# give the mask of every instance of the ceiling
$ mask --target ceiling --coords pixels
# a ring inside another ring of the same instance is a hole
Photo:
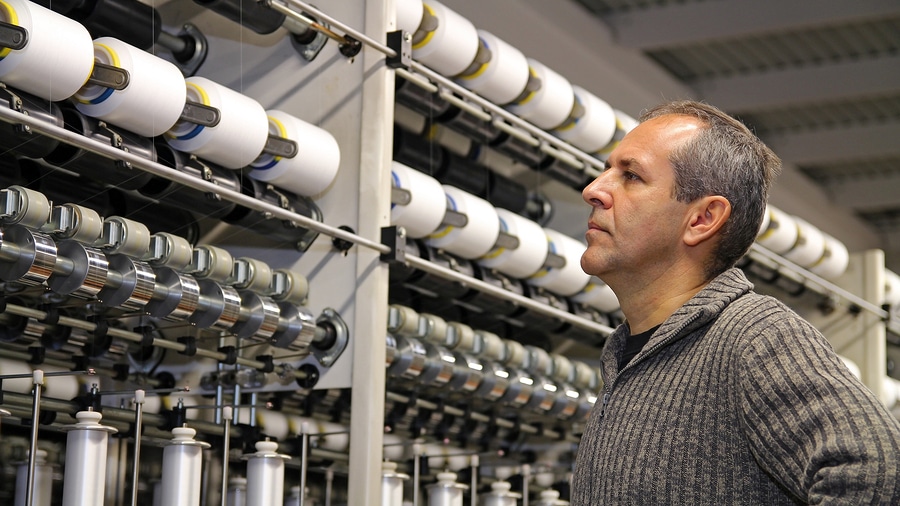
[[[519,13],[513,17],[493,0],[489,10],[470,0],[444,1],[481,27],[505,38],[529,55],[551,65],[574,83],[595,82],[587,87],[616,107],[632,114],[665,98],[689,97],[705,100],[740,118],[773,148],[787,166],[772,195],[773,204],[808,221],[845,242],[852,251],[876,247],[886,250],[887,265],[900,273],[900,2],[894,0],[570,0],[566,1],[526,0],[510,6]]]

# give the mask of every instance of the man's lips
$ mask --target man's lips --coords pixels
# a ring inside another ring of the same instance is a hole
[[[600,225],[589,221],[588,226],[588,231],[595,230],[608,233],[608,231]]]

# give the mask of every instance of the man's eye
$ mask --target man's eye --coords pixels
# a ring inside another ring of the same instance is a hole
[[[627,180],[639,181],[641,178],[636,174],[630,171],[626,171],[623,173],[623,177]]]

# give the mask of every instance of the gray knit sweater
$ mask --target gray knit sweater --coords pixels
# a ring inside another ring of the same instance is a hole
[[[770,505],[806,503],[861,504],[900,504],[900,425],[868,389],[853,377],[818,330],[775,299],[752,292],[752,285],[739,269],[733,269],[721,274],[664,322],[641,352],[619,372],[616,362],[630,331],[623,324],[609,339],[601,357],[605,386],[585,427],[577,459],[572,494],[572,506],[623,504],[675,505],[749,504]]]

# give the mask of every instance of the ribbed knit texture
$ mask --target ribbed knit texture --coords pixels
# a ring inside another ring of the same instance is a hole
[[[623,504],[684,505],[757,504],[900,504],[900,424],[866,387],[854,378],[816,329],[776,299],[757,294],[738,268],[723,273],[664,322],[641,352],[619,373],[616,362],[629,332],[623,325],[609,338],[601,359],[605,386],[586,425],[577,458],[571,505],[576,506]],[[609,396],[603,415],[603,393]]]

